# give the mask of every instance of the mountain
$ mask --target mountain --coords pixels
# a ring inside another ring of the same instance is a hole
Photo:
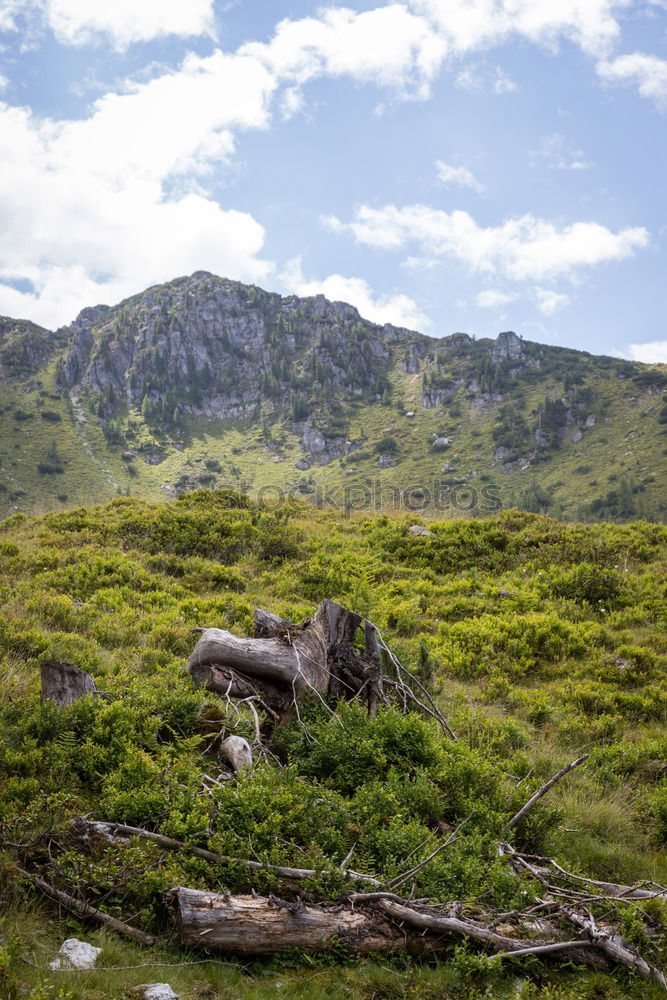
[[[457,333],[440,339],[364,320],[353,306],[316,297],[284,297],[201,271],[149,289],[113,307],[100,305],[84,309],[71,325],[53,332],[20,320],[0,319],[0,512],[46,510],[130,493],[151,498],[207,487],[234,486],[276,496],[276,490],[297,493],[334,507],[434,506],[441,512],[489,512],[512,505],[567,517],[664,519],[667,509],[667,369],[528,342],[507,330],[491,341]]]

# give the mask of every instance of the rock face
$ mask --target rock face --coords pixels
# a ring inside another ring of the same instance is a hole
[[[427,349],[428,339],[394,327],[381,327],[362,319],[355,307],[318,296],[301,299],[295,296],[286,298],[203,272],[153,288],[111,309],[103,305],[84,310],[64,333],[71,343],[59,367],[58,380],[65,389],[88,389],[99,401],[99,413],[104,419],[123,407],[159,410],[162,417],[169,417],[176,407],[188,417],[231,419],[252,417],[263,402],[275,411],[287,410],[300,396],[324,390],[340,395],[376,397],[382,391],[384,373],[394,361],[417,356]]]
[[[511,360],[513,361],[522,359],[524,355],[524,349],[521,339],[512,331],[507,331],[499,334],[494,343],[491,349],[491,358],[494,363],[498,363],[505,360]]]
[[[296,425],[295,429],[302,433],[302,445],[304,452],[311,456],[314,461],[321,465],[327,464],[336,459],[346,456],[361,446],[365,439],[353,441],[341,435],[326,435],[318,429],[308,424],[303,425]],[[307,463],[305,467],[309,468],[311,464]],[[298,463],[296,468],[302,468]]]

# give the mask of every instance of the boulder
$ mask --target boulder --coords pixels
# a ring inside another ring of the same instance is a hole
[[[445,436],[439,436],[434,439],[432,445],[433,449],[437,451],[441,451],[445,450],[450,447],[452,443],[451,439]]]
[[[234,735],[230,735],[220,744],[219,753],[221,760],[230,764],[234,771],[239,771],[247,768],[252,765],[252,752],[249,744],[244,738]]]
[[[576,444],[580,442],[581,441],[583,437],[583,433],[579,430],[577,430],[573,435],[571,441],[572,439],[572,443]]]
[[[408,528],[408,532],[413,535],[418,536],[432,536],[433,532],[426,527],[422,525],[413,525]]]
[[[102,949],[93,946],[85,942],[73,938],[65,940],[56,956],[49,966],[53,971],[66,970],[84,970],[93,968]]]
[[[151,984],[142,984],[137,986],[132,990],[132,994],[142,1000],[179,1000],[179,995],[175,993],[169,984],[165,983],[153,983]]]
[[[591,427],[595,426],[596,422],[596,418],[595,415],[589,415],[586,420],[586,426],[590,428]]]

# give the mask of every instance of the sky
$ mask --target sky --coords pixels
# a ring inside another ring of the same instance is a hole
[[[528,340],[667,364],[667,0],[359,0],[321,5],[299,0],[0,0],[0,314],[30,319],[51,329],[70,322],[84,306],[115,303],[151,285],[202,269],[284,294],[319,294],[353,303],[365,317],[442,337],[461,330],[481,338],[511,328]]]

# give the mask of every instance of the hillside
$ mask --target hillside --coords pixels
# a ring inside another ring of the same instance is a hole
[[[475,945],[453,944],[438,960],[386,955],[358,963],[342,947],[322,960],[296,951],[262,961],[208,962],[209,955],[178,948],[164,893],[175,885],[230,891],[289,892],[271,873],[248,874],[241,864],[213,864],[191,854],[192,845],[242,859],[328,871],[304,883],[292,899],[314,901],[344,893],[340,865],[349,854],[356,869],[387,883],[424,861],[411,892],[470,915],[488,911],[512,934],[512,911],[524,910],[546,888],[497,856],[497,837],[509,836],[515,849],[550,856],[579,876],[616,882],[667,881],[666,585],[667,529],[657,525],[570,525],[516,510],[481,519],[429,522],[429,532],[416,535],[414,517],[360,516],[341,519],[297,501],[276,512],[231,493],[203,491],[158,505],[132,498],[37,518],[15,515],[0,525],[0,840],[0,994],[8,1000],[127,1000],[135,983],[168,980],[184,1000],[253,1000],[276,993],[303,998],[506,998],[580,1000],[658,997],[661,989],[621,969],[562,968],[547,959],[488,960]],[[459,739],[454,744],[423,716],[388,707],[374,718],[352,704],[331,711],[316,702],[282,729],[250,771],[225,780],[209,744],[218,726],[254,740],[255,724],[248,705],[235,712],[228,699],[195,689],[185,670],[195,626],[217,626],[247,636],[256,605],[300,622],[327,596],[373,620],[412,676],[430,689]],[[667,906],[661,899],[622,902],[588,887],[587,905],[605,927],[613,920],[649,961],[666,968]],[[36,876],[158,937],[148,951],[58,910],[30,882]],[[39,662],[45,658],[66,661],[91,672],[104,696],[63,708],[39,700]],[[183,841],[182,851],[136,839],[78,838],[70,821],[82,816],[136,825]],[[103,949],[97,972],[51,974],[46,968],[64,937],[82,937]],[[505,822],[547,778],[583,752],[591,755],[508,835]],[[427,861],[465,819],[455,842]]]
[[[322,298],[286,298],[198,271],[194,275],[152,288],[114,307],[85,308],[71,326],[52,332],[18,320],[0,320],[0,514],[50,510],[127,494],[156,499],[206,487],[233,487],[256,492],[278,490],[338,509],[422,506],[437,514],[488,513],[510,506],[572,518],[626,520],[638,516],[661,521],[667,512],[667,373],[661,368],[522,341],[509,331],[490,341],[458,333],[437,340],[408,330],[366,322],[353,307]]]

